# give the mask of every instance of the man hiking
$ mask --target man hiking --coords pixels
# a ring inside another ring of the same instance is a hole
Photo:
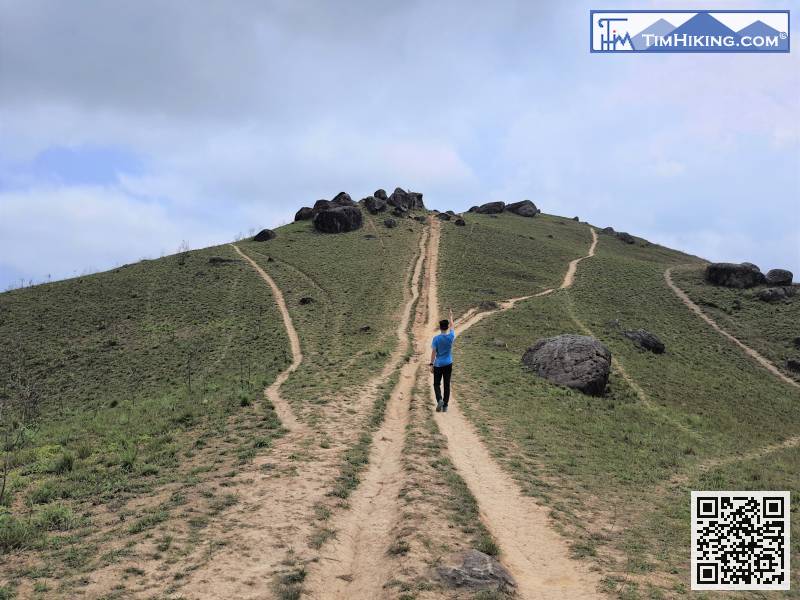
[[[434,389],[437,402],[436,412],[447,412],[450,393],[450,385],[452,370],[452,349],[455,337],[455,333],[452,309],[449,309],[449,319],[444,319],[439,322],[440,333],[433,338],[430,367],[434,377]],[[444,378],[444,396],[439,386]]]

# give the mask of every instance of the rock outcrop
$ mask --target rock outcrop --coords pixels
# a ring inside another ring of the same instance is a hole
[[[634,342],[638,346],[643,349],[650,351],[656,354],[662,354],[665,350],[665,346],[661,340],[655,335],[643,329],[639,329],[635,330],[624,331],[623,335]]]
[[[486,203],[476,208],[474,212],[481,214],[497,214],[502,213],[505,208],[505,203],[501,201],[493,202]]]
[[[454,220],[454,225],[458,226],[462,226],[462,227],[466,225],[466,223],[463,218],[458,218]]]
[[[793,272],[783,269],[771,269],[766,273],[765,279],[767,284],[775,286],[788,286],[792,285],[793,276]]]
[[[386,191],[383,189],[379,189],[374,192],[373,196],[379,199],[386,201],[388,198]]]
[[[523,200],[523,201],[512,203],[505,206],[505,210],[524,217],[535,217],[540,212],[534,203],[529,200]]]
[[[494,558],[475,549],[471,549],[453,558],[450,564],[437,567],[436,571],[445,583],[453,587],[474,590],[485,590],[503,593],[512,593],[516,587],[516,582],[508,571]]]
[[[524,353],[522,362],[538,375],[553,383],[576,389],[586,394],[598,396],[603,394],[609,377],[611,362],[611,353],[605,345],[593,337],[571,334],[566,334],[539,340]]]
[[[363,223],[363,217],[361,212],[356,206],[342,206],[331,209],[319,211],[314,217],[313,222],[315,229],[324,233],[341,233],[359,229]]]
[[[377,214],[386,210],[388,206],[387,201],[384,199],[379,198],[375,196],[368,196],[362,200],[367,210],[372,214]]]
[[[450,221],[452,216],[447,213],[439,213],[435,216],[440,220],[445,221]]]
[[[393,192],[388,199],[388,203],[394,207],[401,208],[407,211],[421,209],[425,209],[422,198],[423,194],[416,192],[406,191],[398,187]]]
[[[601,229],[600,233],[610,235],[616,234],[614,228],[609,226]]]
[[[386,218],[384,221],[384,226],[388,228],[393,228],[397,226],[397,221],[393,218]]]
[[[273,230],[269,229],[264,229],[254,236],[253,241],[258,242],[262,242],[271,240],[275,238],[277,234]]]
[[[626,232],[618,232],[614,235],[621,241],[628,244],[635,244],[635,238],[630,234]]]
[[[309,220],[313,218],[314,214],[314,210],[310,207],[302,207],[296,212],[294,220],[297,221]]]
[[[764,276],[756,266],[748,264],[718,263],[711,263],[706,267],[705,276],[706,281],[715,285],[742,289],[751,287],[763,283],[765,279]]]
[[[778,302],[787,299],[787,294],[785,289],[781,287],[773,287],[764,289],[758,292],[757,296],[759,300],[770,303],[774,302]]]
[[[339,192],[331,201],[331,203],[337,206],[354,206],[355,204],[350,195],[345,192]]]

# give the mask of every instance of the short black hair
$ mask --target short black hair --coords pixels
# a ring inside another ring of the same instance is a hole
[[[448,319],[444,319],[439,321],[439,327],[442,331],[446,331],[449,327],[449,321]]]

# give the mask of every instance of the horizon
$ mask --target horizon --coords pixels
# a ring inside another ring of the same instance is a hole
[[[586,23],[593,3],[537,5],[508,1],[490,8],[416,2],[399,7],[385,3],[353,4],[344,9],[315,2],[313,11],[279,2],[239,7],[141,4],[121,10],[98,6],[64,6],[50,2],[8,2],[0,10],[0,20],[9,25],[0,47],[0,233],[0,291],[24,281],[60,280],[174,252],[182,243],[197,248],[224,243],[245,232],[290,223],[296,210],[345,190],[357,201],[378,188],[422,191],[427,206],[460,212],[477,203],[530,199],[545,212],[607,226],[710,261],[756,263],[763,271],[783,267],[800,274],[800,61],[796,53],[765,55],[707,55],[609,56],[590,54]],[[706,10],[735,7],[719,1],[685,6]],[[624,1],[619,9],[659,7]],[[780,8],[763,0],[744,8]]]

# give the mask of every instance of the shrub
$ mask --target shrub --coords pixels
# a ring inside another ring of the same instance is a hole
[[[65,451],[59,455],[47,471],[56,474],[64,474],[72,471],[75,459],[72,453]]]
[[[42,537],[42,533],[31,521],[21,520],[9,515],[0,515],[0,551],[5,552],[16,549],[30,548],[36,545]]]
[[[41,529],[49,531],[65,531],[75,528],[79,522],[78,518],[69,507],[59,504],[53,504],[44,507],[34,516],[34,523]]]

